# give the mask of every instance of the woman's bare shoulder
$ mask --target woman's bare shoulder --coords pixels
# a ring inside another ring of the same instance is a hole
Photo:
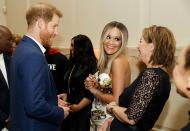
[[[123,65],[129,64],[129,61],[127,56],[125,55],[120,55],[113,60],[113,64],[125,64]]]

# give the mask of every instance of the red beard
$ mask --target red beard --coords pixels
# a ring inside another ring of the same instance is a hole
[[[52,43],[51,39],[52,37],[49,33],[45,32],[41,32],[40,35],[41,42],[42,44],[45,48],[50,47]]]

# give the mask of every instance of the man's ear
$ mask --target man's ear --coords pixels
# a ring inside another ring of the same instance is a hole
[[[44,20],[40,18],[37,20],[37,25],[40,29],[44,28],[45,24]]]

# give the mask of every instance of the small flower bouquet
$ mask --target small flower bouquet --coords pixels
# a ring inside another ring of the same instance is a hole
[[[101,74],[98,72],[97,72],[93,75],[97,78],[96,79],[100,86],[100,90],[103,92],[110,92],[111,88],[112,81],[110,77],[107,73],[101,73]]]

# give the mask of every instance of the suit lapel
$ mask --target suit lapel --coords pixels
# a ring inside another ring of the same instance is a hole
[[[31,45],[38,50],[44,55],[40,48],[34,40],[33,40],[29,37],[25,35],[24,36],[22,39],[22,41],[28,41],[24,43],[26,43]]]
[[[5,65],[7,74],[8,84],[10,81],[9,82],[10,79],[10,61],[11,57],[5,54],[3,55],[4,57]]]

